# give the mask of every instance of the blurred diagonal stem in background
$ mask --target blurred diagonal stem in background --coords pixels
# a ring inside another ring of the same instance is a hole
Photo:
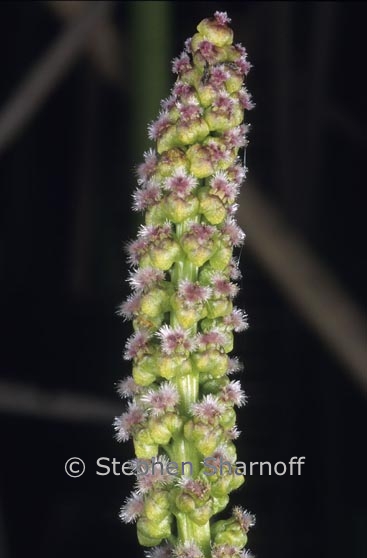
[[[248,183],[245,190],[245,200],[240,206],[240,222],[247,232],[247,244],[301,314],[348,369],[357,385],[367,392],[365,320],[363,314],[349,298],[332,275],[310,250],[259,192],[259,188]]]
[[[55,41],[29,72],[0,112],[0,152],[10,145],[17,135],[29,121],[76,60],[84,47],[91,33],[101,21],[109,12],[113,6],[113,2],[91,2],[90,8],[72,23]]]

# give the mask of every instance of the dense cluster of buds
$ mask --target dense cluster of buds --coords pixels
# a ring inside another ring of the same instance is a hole
[[[153,456],[161,466],[139,475],[138,465],[136,489],[121,508],[121,519],[127,523],[136,521],[139,543],[151,549],[146,552],[148,558],[243,558],[251,556],[245,548],[248,530],[254,523],[253,515],[237,506],[228,520],[215,520],[214,516],[226,508],[230,493],[244,483],[244,478],[229,469],[206,475],[203,460],[211,456],[212,462],[236,462],[235,440],[237,435],[235,406],[240,407],[247,401],[238,381],[230,377],[241,368],[236,358],[228,357],[233,349],[233,333],[247,329],[246,314],[234,305],[240,274],[232,248],[242,245],[245,235],[235,221],[236,199],[246,172],[238,152],[246,146],[248,126],[244,122],[244,112],[253,107],[250,95],[243,83],[250,68],[245,49],[239,44],[233,45],[233,34],[226,12],[216,12],[212,18],[201,21],[194,36],[186,41],[183,53],[173,61],[172,68],[177,77],[170,97],[162,102],[162,108],[157,120],[149,125],[149,137],[156,142],[156,149],[145,152],[144,161],[138,168],[138,187],[134,194],[134,209],[145,213],[145,223],[139,230],[137,238],[128,245],[128,256],[132,269],[129,280],[133,292],[118,312],[133,322],[134,332],[127,342],[124,358],[132,361],[132,376],[121,381],[118,388],[120,395],[127,400],[127,410],[114,421],[118,441],[133,440],[137,459],[151,462]],[[190,475],[181,475],[182,463],[191,463]],[[175,475],[165,469],[169,463],[179,464]]]

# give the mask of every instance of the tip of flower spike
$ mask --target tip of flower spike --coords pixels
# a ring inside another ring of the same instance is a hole
[[[223,26],[231,23],[231,19],[228,15],[227,12],[217,11],[214,13],[214,17],[216,21],[219,25],[223,25]]]
[[[132,523],[136,521],[140,516],[143,512],[144,508],[144,503],[143,496],[133,492],[129,498],[127,498],[124,504],[121,508],[119,516],[121,520],[125,523]]]

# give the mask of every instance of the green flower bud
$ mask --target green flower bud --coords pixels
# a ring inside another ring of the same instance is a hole
[[[147,518],[151,521],[155,521],[159,522],[170,516],[170,503],[167,491],[163,490],[159,490],[155,489],[148,494],[145,498],[144,505],[144,513]]]
[[[154,443],[150,434],[149,431],[139,431],[137,435],[134,438],[134,448],[136,456],[141,459],[148,458],[149,460],[152,456],[157,455],[158,451],[158,445]]]
[[[151,251],[150,255],[150,259],[153,266],[161,270],[165,271],[171,268],[174,262],[179,259],[181,251],[180,247],[174,240],[166,239],[159,244],[159,246],[154,246]]]
[[[165,211],[164,205],[161,203],[157,203],[148,209],[145,216],[145,220],[147,225],[158,225],[162,224],[166,221],[167,217]]]
[[[197,90],[198,95],[200,103],[203,108],[206,108],[210,106],[214,101],[217,95],[217,91],[212,85],[208,84],[206,85],[200,84]]]
[[[133,369],[133,377],[135,382],[140,386],[148,386],[152,384],[156,379],[157,356],[146,355],[141,358],[138,362],[134,364]]]
[[[217,196],[208,194],[200,200],[200,211],[211,225],[217,225],[223,222],[227,215],[227,211],[222,202]]]
[[[175,125],[171,125],[163,132],[161,137],[157,140],[157,150],[159,154],[161,154],[166,151],[172,148],[181,145],[177,137],[177,131]]]
[[[226,79],[225,85],[226,89],[229,94],[235,93],[239,91],[243,85],[243,83],[242,76],[234,72],[233,70],[229,69],[230,75],[231,73],[230,78]]]
[[[211,300],[206,303],[207,313],[207,317],[211,319],[215,319],[221,317],[227,316],[231,313],[233,309],[233,305],[231,301],[227,299],[221,299],[217,300]]]
[[[163,423],[160,417],[150,417],[148,424],[148,429],[152,439],[155,444],[159,445],[163,445],[163,446],[168,444],[172,436],[171,432]]]
[[[199,206],[199,202],[197,198],[193,196],[190,196],[185,199],[181,199],[173,195],[168,195],[165,201],[165,211],[166,215],[169,219],[175,223],[180,223],[186,220],[194,217],[198,212]]]
[[[232,476],[230,487],[231,491],[236,490],[242,486],[245,482],[245,478],[243,474],[236,474],[236,472],[234,472]]]
[[[232,256],[232,250],[230,246],[220,243],[215,253],[211,256],[210,260],[210,264],[214,270],[222,271],[229,266]]]
[[[244,547],[247,543],[247,535],[243,532],[239,526],[232,526],[231,523],[232,520],[225,520],[223,521],[219,521],[212,526],[211,531],[212,536],[214,539],[215,544],[221,545],[226,544],[235,546],[240,548]]]
[[[171,534],[171,520],[169,517],[165,517],[160,521],[154,520],[150,520],[145,517],[141,517],[137,523],[137,528],[139,540],[140,543],[140,536],[149,538],[153,540],[158,540],[158,543],[153,544],[159,544],[162,539],[168,538]]]
[[[195,177],[200,179],[208,177],[214,173],[214,169],[213,165],[211,161],[210,154],[206,147],[201,145],[195,144],[188,149],[186,154],[190,164],[190,171]]]
[[[170,298],[169,293],[165,289],[157,287],[151,290],[141,298],[141,311],[150,318],[154,318],[163,314],[169,310],[170,306]]]
[[[189,359],[183,356],[176,355],[174,356],[162,356],[158,362],[158,369],[160,376],[168,380],[169,380],[175,377],[182,376],[192,373],[192,367],[191,363]]]
[[[190,495],[181,492],[176,496],[175,503],[179,511],[185,513],[189,513],[195,510],[196,504],[194,500]]]
[[[182,122],[177,124],[176,131],[177,129],[177,137],[178,141],[185,145],[191,145],[195,143],[203,141],[209,134],[209,129],[207,124],[205,120],[200,118],[188,123]]]
[[[229,493],[232,481],[232,475],[227,471],[227,467],[223,466],[223,475],[218,474],[216,479],[212,486],[212,495],[215,497],[222,497]]]
[[[196,369],[200,374],[204,373],[211,374],[212,377],[217,378],[224,375],[228,368],[228,359],[227,355],[223,353],[216,349],[208,349],[201,352],[192,353],[191,357],[193,364]]]
[[[209,521],[211,517],[213,512],[213,508],[212,503],[210,500],[203,505],[194,509],[189,515],[190,519],[195,523],[198,525],[204,525]]]
[[[202,390],[203,394],[207,394],[211,393],[216,394],[221,391],[222,388],[229,383],[229,381],[228,377],[224,375],[224,376],[217,378],[212,378],[209,372],[209,376],[205,381],[204,379],[204,375],[202,375]]]
[[[157,165],[157,172],[162,178],[170,176],[177,170],[181,168],[188,170],[189,168],[189,163],[185,155],[184,151],[178,148],[173,148],[164,152],[161,156]]]
[[[224,25],[220,25],[215,19],[211,18],[207,18],[202,20],[197,27],[197,29],[202,37],[205,38],[215,45],[219,47],[223,47],[229,45],[233,42],[233,31],[228,26]]]

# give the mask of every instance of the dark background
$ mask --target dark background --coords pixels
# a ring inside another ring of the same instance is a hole
[[[115,309],[127,293],[123,243],[134,235],[139,221],[129,208],[135,183],[134,166],[142,157],[147,112],[157,113],[159,97],[166,96],[174,78],[168,74],[170,58],[177,55],[199,21],[224,6],[232,18],[237,41],[245,44],[254,67],[247,82],[258,107],[248,116],[252,124],[251,143],[248,150],[249,180],[277,207],[291,231],[302,237],[356,305],[363,311],[366,159],[365,96],[364,92],[366,3],[264,2],[167,2],[120,2],[108,18],[115,38],[104,60],[97,62],[92,45],[98,41],[98,29],[93,32],[66,72],[0,152],[1,324],[0,390],[11,389],[0,397],[1,430],[0,461],[0,558],[51,557],[143,556],[136,542],[135,528],[120,524],[117,513],[133,483],[129,477],[96,477],[94,461],[101,455],[125,461],[132,455],[132,446],[114,442],[111,422],[120,405],[113,384],[129,371],[121,356],[124,341],[131,327],[115,316]],[[367,510],[365,484],[365,456],[366,432],[365,394],[349,368],[323,341],[261,263],[255,250],[244,248],[240,260],[244,276],[241,302],[249,314],[251,329],[237,340],[237,352],[246,364],[242,382],[249,396],[249,405],[240,414],[239,459],[246,461],[288,461],[293,456],[307,456],[301,477],[251,477],[232,500],[257,513],[257,525],[250,535],[249,547],[260,558],[367,557]],[[3,108],[35,64],[75,16],[47,2],[1,2],[0,7],[0,101]],[[93,398],[106,410],[82,415],[76,399],[66,399],[66,413],[54,409],[60,391],[84,401]],[[64,462],[74,455],[86,460],[87,472],[81,479],[70,479],[64,472]],[[154,46],[164,32],[170,48],[156,62]],[[152,68],[162,63],[167,70],[166,81],[152,77]],[[77,13],[95,4],[72,2]],[[142,14],[146,8],[157,12],[150,22]],[[106,60],[112,63],[112,71],[103,67]]]

